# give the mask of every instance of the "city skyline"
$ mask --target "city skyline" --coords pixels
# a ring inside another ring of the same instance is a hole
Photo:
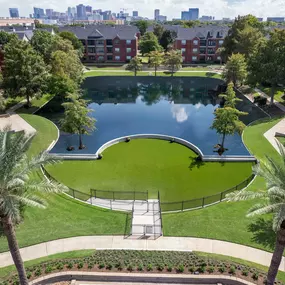
[[[212,0],[204,0],[202,4],[200,1],[196,0],[190,2],[185,0],[161,0],[157,1],[151,0],[143,0],[133,1],[135,0],[118,1],[114,2],[110,0],[86,1],[73,0],[69,1],[65,0],[60,2],[55,0],[45,1],[47,0],[41,1],[30,0],[23,2],[19,0],[15,0],[11,2],[7,0],[0,0],[0,17],[9,17],[9,7],[18,8],[21,17],[28,17],[33,11],[33,7],[39,7],[45,9],[52,9],[61,12],[66,12],[68,7],[73,7],[82,4],[86,6],[91,6],[95,9],[110,10],[117,13],[123,8],[131,15],[133,11],[138,11],[140,16],[153,19],[154,9],[160,9],[160,14],[167,16],[168,19],[177,18],[181,18],[181,11],[186,11],[190,8],[199,8],[200,12],[200,15],[210,15],[218,19],[225,17],[233,18],[239,15],[252,14],[258,17],[264,17],[285,16],[285,5],[283,0],[262,0],[262,5],[260,5],[260,0],[217,0],[213,2]]]

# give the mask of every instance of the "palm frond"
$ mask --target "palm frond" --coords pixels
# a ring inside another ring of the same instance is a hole
[[[273,229],[275,232],[279,230],[277,229],[280,229],[281,225],[284,220],[285,214],[285,205],[283,205],[278,209],[280,210],[276,212],[273,219]]]
[[[231,202],[240,201],[250,200],[264,198],[268,197],[266,192],[258,192],[248,191],[242,190],[244,191],[235,191],[226,195],[226,200]]]
[[[10,197],[19,202],[23,204],[24,205],[33,207],[44,208],[46,207],[44,200],[37,196],[33,195],[25,195],[21,196],[15,195],[10,195]]]
[[[247,217],[251,217],[253,216],[266,214],[271,213],[273,213],[279,209],[283,204],[274,204],[264,203],[262,204],[257,204],[252,207],[248,212]]]

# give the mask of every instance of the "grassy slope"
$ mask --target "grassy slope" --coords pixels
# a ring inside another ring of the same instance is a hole
[[[204,163],[197,165],[195,162],[196,154],[188,148],[175,143],[171,144],[167,141],[144,139],[133,140],[128,143],[120,143],[113,146],[104,151],[104,159],[95,161],[67,161],[62,164],[48,168],[51,175],[64,184],[72,188],[90,193],[90,188],[103,190],[126,191],[144,191],[148,190],[150,198],[156,198],[159,189],[162,202],[170,202],[194,199],[218,193],[235,186],[248,178],[251,174],[252,163]],[[214,179],[223,175],[224,179]]]
[[[84,235],[117,234],[123,234],[125,225],[126,214],[114,212],[90,206],[69,198],[64,195],[52,195],[48,197],[49,206],[46,209],[30,208],[25,209],[24,222],[19,225],[16,231],[17,238],[20,246],[21,247],[61,238]],[[30,123],[38,132],[33,141],[29,154],[33,155],[38,153],[42,150],[47,148],[52,141],[57,138],[57,130],[51,122],[44,118],[32,115],[22,115],[22,117]],[[7,241],[4,237],[0,237],[0,252],[7,251],[8,249]]]
[[[103,71],[98,70],[100,71],[94,70],[96,71],[91,71],[84,73],[84,77],[103,76],[134,76],[134,72],[122,71],[111,72]],[[205,72],[181,72],[177,71],[179,72],[174,73],[174,76],[185,77],[194,76],[207,77],[218,78],[222,77],[218,74]],[[150,76],[154,76],[154,71],[142,71],[137,73],[138,76],[149,76],[150,72],[152,75]],[[157,76],[166,76],[170,78],[171,74],[163,72],[157,72]]]
[[[246,211],[252,206],[254,202],[250,201],[245,202],[229,203],[224,202],[204,209],[176,214],[164,214],[163,219],[164,235],[169,236],[188,236],[201,237],[224,240],[251,246],[271,251],[275,241],[275,236],[271,228],[269,217],[253,218],[246,218]],[[244,140],[250,151],[254,153],[259,158],[264,158],[264,155],[267,154],[274,158],[278,157],[277,153],[263,135],[265,131],[269,129],[277,123],[279,119],[275,119],[268,122],[253,125],[247,128],[244,133]],[[251,185],[248,189],[255,190],[265,188],[265,182],[258,177]]]

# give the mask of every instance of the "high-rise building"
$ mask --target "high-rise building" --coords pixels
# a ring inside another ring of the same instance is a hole
[[[189,11],[190,16],[190,20],[198,20],[199,18],[199,8],[190,8]]]
[[[53,16],[53,9],[47,9],[44,11],[46,11],[46,15],[49,19],[50,18]]]
[[[9,8],[10,17],[13,18],[19,18],[19,13],[18,8]]]
[[[272,22],[281,23],[285,22],[285,18],[283,17],[267,17],[267,21],[269,22],[270,20]]]
[[[75,17],[76,13],[76,9],[77,8],[73,7],[71,9],[72,16]]]
[[[103,16],[103,20],[112,20],[113,16],[112,18],[112,14],[110,10],[106,11],[105,11],[100,14]]]
[[[33,8],[34,10],[34,18],[39,19],[44,18],[45,14],[44,13],[44,9],[40,8],[33,7],[35,8]]]
[[[86,20],[86,7],[82,4],[78,4],[80,5],[76,6],[77,10],[77,19],[80,20]]]
[[[86,13],[88,13],[92,14],[92,7],[91,6],[87,6],[85,7]]]
[[[181,20],[183,20],[188,21],[189,19],[189,12],[187,11],[182,11],[181,14]]]
[[[134,16],[132,17],[138,17],[138,11],[133,11],[132,15]]]
[[[160,14],[160,10],[159,9],[155,9],[154,12],[154,20],[157,21],[158,21],[159,16]]]

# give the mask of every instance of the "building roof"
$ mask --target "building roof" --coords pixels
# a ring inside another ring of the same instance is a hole
[[[134,39],[139,31],[138,31],[137,27],[133,26],[117,25],[113,27],[114,26],[102,25],[91,25],[89,26],[82,27],[72,26],[60,27],[59,30],[60,32],[65,31],[69,31],[75,34],[79,40],[80,39],[96,38],[101,39],[113,39],[117,37],[121,39]]]
[[[229,27],[227,26],[217,26],[211,25],[200,27],[186,28],[176,25],[164,25],[165,30],[166,29],[175,31],[177,34],[177,39],[180,40],[191,40],[195,38],[205,39],[208,38],[224,38],[228,33]],[[148,31],[153,31],[153,26],[148,27]]]

